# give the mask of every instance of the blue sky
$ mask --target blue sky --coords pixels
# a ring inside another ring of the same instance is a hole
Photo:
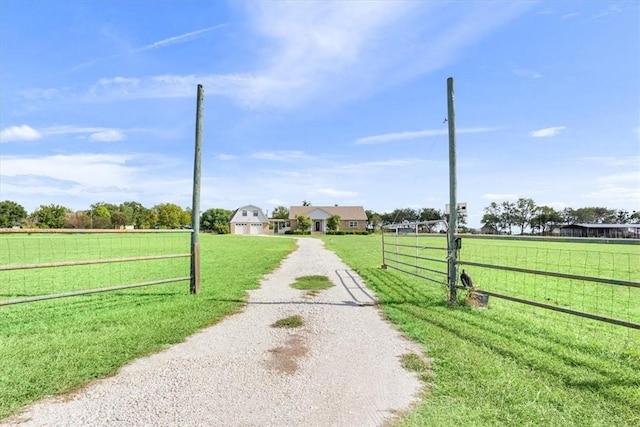
[[[276,205],[299,205],[305,199],[316,205],[360,205],[381,213],[403,207],[443,209],[449,198],[446,78],[455,78],[458,181],[458,200],[468,204],[468,225],[477,227],[488,204],[525,197],[554,208],[595,206],[640,210],[640,3],[635,1],[461,2],[360,2],[50,1],[1,1],[0,6],[0,199],[17,201],[30,212],[42,204],[56,203],[77,210],[102,201],[116,204],[133,199],[149,207],[165,201],[190,206],[197,83],[205,85],[201,210],[216,207],[231,209],[253,203],[270,212]]]

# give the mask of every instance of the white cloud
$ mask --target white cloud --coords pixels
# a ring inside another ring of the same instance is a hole
[[[531,79],[535,79],[542,78],[543,76],[540,72],[530,69],[525,68],[511,64],[511,69],[513,74],[520,77],[523,77]]]
[[[103,130],[98,132],[92,133],[89,137],[90,141],[103,142],[111,142],[120,141],[126,139],[123,133],[117,130],[113,129]]]
[[[127,187],[131,184],[134,170],[126,165],[128,161],[133,160],[133,156],[129,155],[95,154],[71,154],[73,155],[31,156],[4,156],[0,160],[2,175],[10,176],[27,175],[40,176],[58,180],[70,181],[87,185],[105,187],[118,186]]]
[[[229,161],[234,160],[238,158],[238,156],[229,154],[220,153],[216,155],[216,157],[217,159],[223,161]]]
[[[589,199],[596,199],[610,207],[630,207],[635,209],[640,208],[640,171],[632,171],[598,177],[593,184],[594,191],[586,193],[581,197]]]
[[[27,125],[20,125],[18,126],[11,126],[0,130],[0,143],[18,141],[27,141],[39,139],[43,136],[37,130]]]
[[[542,128],[544,129],[535,130],[530,132],[530,136],[535,138],[546,137],[551,137],[556,135],[561,131],[567,128],[563,126],[555,126],[557,127]]]
[[[617,4],[610,4],[607,8],[596,14],[592,16],[593,19],[597,19],[612,15],[618,14],[623,12],[623,9]]]
[[[406,80],[440,69],[449,64],[469,46],[476,43],[492,31],[531,8],[530,2],[495,3],[489,2],[478,3],[471,8],[456,3],[398,2],[246,2],[241,6],[248,16],[249,28],[257,38],[251,42],[255,60],[234,74],[164,75],[137,77],[111,77],[101,79],[86,92],[64,93],[66,102],[90,102],[122,99],[192,97],[197,83],[204,84],[207,93],[227,96],[243,106],[253,108],[262,106],[295,107],[321,97],[329,102],[360,97]],[[159,41],[133,51],[151,49],[191,38],[196,32]],[[443,25],[441,14],[456,17]]]
[[[595,156],[593,157],[587,157],[577,158],[576,160],[581,162],[590,163],[594,163],[600,166],[613,167],[618,167],[631,166],[640,167],[640,156],[614,157],[605,157],[601,156],[599,157]]]
[[[73,70],[91,65],[105,60],[118,58],[123,56],[130,55],[149,50],[156,49],[180,43],[183,43],[197,38],[213,30],[226,25],[225,23],[202,29],[185,33],[180,35],[169,37],[165,39],[150,43],[150,44],[136,48],[117,54],[104,57],[98,58],[85,62],[74,67],[70,70]]]
[[[354,145],[364,145],[381,144],[389,142],[407,140],[436,136],[447,135],[449,130],[445,128],[443,129],[436,129],[416,131],[408,131],[376,135],[360,138],[355,141]],[[495,131],[499,129],[494,127],[478,127],[476,128],[462,128],[456,130],[456,134],[466,134],[488,132]]]
[[[273,151],[271,152],[260,152],[252,153],[251,157],[255,159],[263,160],[284,161],[282,162],[291,161],[307,160],[313,158],[301,151]]]

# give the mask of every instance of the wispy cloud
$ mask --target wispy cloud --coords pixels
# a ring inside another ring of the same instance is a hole
[[[263,160],[280,161],[285,162],[292,161],[307,160],[313,158],[302,151],[272,151],[270,152],[260,152],[252,153],[251,157],[255,159]]]
[[[106,129],[89,134],[89,140],[97,142],[112,142],[121,141],[125,139],[125,135],[121,132],[117,130],[113,129]]]
[[[24,141],[40,139],[50,136],[76,134],[81,135],[82,138],[87,138],[91,141],[98,142],[112,142],[124,140],[126,137],[123,131],[114,128],[98,127],[88,127],[68,125],[48,127],[44,128],[38,130],[28,125],[22,125],[18,126],[11,126],[0,131],[0,142],[5,142]]]
[[[544,129],[535,130],[530,132],[530,136],[534,138],[549,137],[553,137],[566,128],[565,126],[555,126],[557,127],[542,128]]]
[[[577,161],[582,162],[588,163],[595,164],[599,166],[612,167],[623,167],[627,166],[634,167],[640,167],[640,156],[613,157],[595,156],[590,157],[581,157],[576,159]]]
[[[229,154],[220,153],[216,155],[216,157],[217,159],[223,161],[230,161],[235,160],[239,157],[238,156]]]
[[[573,13],[569,13],[562,16],[561,15],[561,19],[567,19],[579,16],[580,14],[581,13],[574,12]]]
[[[81,154],[42,156],[6,156],[2,158],[2,175],[10,176],[23,175],[43,176],[48,178],[105,187],[109,187],[114,185],[127,187],[131,184],[132,170],[126,164],[135,158],[131,155],[93,154]]]
[[[94,59],[83,63],[70,69],[73,70],[89,66],[105,60],[113,59],[127,55],[131,55],[145,51],[156,49],[180,43],[188,42],[216,29],[228,25],[225,23],[213,26],[175,36],[169,37],[165,39],[151,43],[147,45],[135,48],[122,53],[117,54]]]
[[[532,5],[528,2],[497,3],[483,2],[469,8],[456,3],[398,2],[279,2],[275,3],[247,2],[242,4],[250,23],[249,29],[256,37],[251,48],[256,49],[253,62],[243,64],[244,69],[231,74],[163,75],[136,77],[115,76],[101,79],[87,91],[65,92],[65,99],[70,102],[108,101],[118,99],[161,98],[193,96],[194,84],[203,83],[209,93],[227,96],[246,108],[257,108],[262,106],[293,107],[321,98],[327,102],[339,102],[364,96],[394,84],[440,69],[449,64],[469,46],[478,42],[489,33],[525,12]],[[159,48],[192,39],[220,26],[215,26],[158,41],[123,53],[118,56]],[[456,17],[447,26],[442,26],[442,13]],[[51,94],[55,89],[34,89],[30,94]],[[414,28],[410,33],[405,28]]]
[[[610,4],[607,8],[592,16],[593,19],[603,18],[604,17],[616,14],[622,13],[623,9],[617,4]]]
[[[436,136],[447,135],[448,133],[447,127],[442,129],[430,129],[418,131],[409,131],[390,133],[370,136],[357,139],[354,143],[356,145],[363,145],[382,144],[391,142],[416,139]],[[474,128],[464,128],[456,129],[456,134],[467,134],[489,132],[495,131],[501,129],[496,127],[476,127]]]
[[[525,68],[519,66],[514,64],[510,64],[511,70],[513,74],[519,77],[522,77],[532,79],[538,79],[543,77],[543,75],[539,72],[531,69]]]
[[[602,176],[596,179],[592,186],[595,190],[584,194],[582,198],[595,199],[607,202],[610,207],[621,206],[630,206],[640,208],[640,170],[609,175]]]
[[[43,135],[35,129],[27,125],[22,124],[24,125],[12,126],[0,130],[0,143],[12,142],[17,141],[30,141],[40,139]]]

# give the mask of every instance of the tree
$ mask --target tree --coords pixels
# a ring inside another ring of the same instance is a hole
[[[164,203],[164,204],[155,205],[154,209],[157,213],[158,217],[158,226],[163,228],[175,229],[180,228],[183,217],[183,209],[179,206],[175,204],[171,203]]]
[[[530,222],[531,227],[532,231],[539,230],[542,235],[549,232],[556,226],[562,223],[563,221],[562,213],[557,211],[551,207],[547,206],[539,206],[536,211]]]
[[[615,212],[615,223],[620,224],[625,224],[630,222],[631,217],[628,211],[620,209]]]
[[[229,222],[233,213],[232,211],[215,207],[214,209],[209,209],[203,212],[201,216],[201,227],[203,230],[210,231],[220,234],[229,234]]]
[[[42,205],[35,211],[31,215],[31,216],[38,228],[50,228],[55,229],[62,228],[65,224],[66,214],[69,210],[68,208],[53,204],[48,205]]]
[[[493,228],[500,231],[504,231],[501,228],[501,208],[496,202],[492,202],[489,206],[484,208],[484,214],[482,218],[481,223],[486,227]]]
[[[508,233],[512,235],[512,226],[514,225],[515,217],[515,213],[517,208],[514,202],[503,201],[501,204],[500,227],[503,231],[508,229]]]
[[[524,231],[527,226],[530,226],[531,220],[534,215],[536,210],[536,206],[534,201],[530,198],[519,198],[515,205],[513,212],[513,220],[514,224],[518,226],[521,230],[520,234],[524,234]]]
[[[132,224],[136,228],[140,229],[145,228],[150,228],[143,226],[144,222],[148,209],[138,202],[132,201],[123,202],[119,207],[119,210],[127,215],[128,219],[128,225]]]
[[[443,216],[442,212],[436,209],[432,208],[424,208],[420,210],[419,217],[420,221],[432,221],[439,220],[443,218]]]
[[[64,228],[79,229],[87,229],[91,227],[91,217],[87,211],[78,211],[74,212],[67,212],[65,219],[65,223]]]
[[[141,224],[139,228],[144,229],[150,229],[156,227],[159,221],[158,213],[156,209],[152,208],[147,210],[144,214]]]
[[[286,207],[282,206],[278,206],[273,210],[272,214],[272,218],[275,219],[288,219],[289,217],[289,211]]]
[[[27,213],[23,206],[13,201],[6,200],[1,202],[0,203],[0,228],[6,228],[20,225],[27,217]]]
[[[368,219],[368,224],[371,229],[375,229],[381,225],[382,223],[382,216],[377,213],[371,210],[366,210],[365,213]]]
[[[91,214],[92,218],[92,228],[101,229],[107,229],[112,227],[111,218],[111,212],[105,204],[100,204],[96,205],[92,205],[92,210]]]
[[[297,222],[297,229],[302,231],[305,232],[310,230],[311,226],[311,220],[309,216],[303,214],[296,216]]]
[[[327,220],[327,229],[330,231],[337,231],[339,228],[341,220],[340,216],[336,214],[330,216]]]
[[[124,227],[129,224],[127,215],[123,212],[119,211],[114,211],[111,215],[111,222],[113,226],[113,227],[117,228]]]
[[[192,223],[192,214],[191,209],[192,208],[188,207],[183,210],[180,220],[181,222],[181,226],[188,226],[190,227]]]
[[[406,221],[411,222],[419,220],[419,214],[415,209],[409,208],[405,208],[403,209],[396,209],[390,213],[386,213],[382,215],[382,218],[385,223],[401,223]]]

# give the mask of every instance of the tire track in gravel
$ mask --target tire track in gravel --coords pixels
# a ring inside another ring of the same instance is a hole
[[[300,238],[297,250],[290,254],[275,271],[265,276],[259,289],[252,291],[243,310],[159,353],[137,360],[122,368],[112,377],[97,381],[75,393],[43,400],[1,423],[2,426],[110,426],[115,425],[206,426],[367,426],[386,425],[416,401],[421,385],[415,374],[406,371],[401,367],[399,357],[408,352],[421,352],[416,344],[405,339],[386,321],[366,297],[374,294],[364,286],[361,279],[318,239]],[[296,278],[308,275],[327,275],[335,286],[312,297],[289,286]],[[276,320],[299,314],[304,320],[304,326],[296,329],[280,329],[270,327]]]

